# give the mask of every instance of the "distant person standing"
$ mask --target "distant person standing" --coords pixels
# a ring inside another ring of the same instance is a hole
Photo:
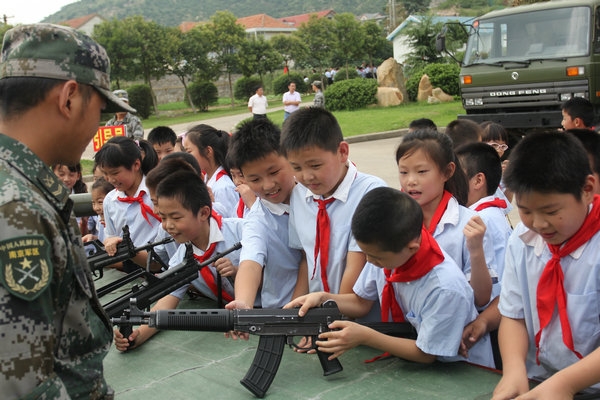
[[[142,126],[141,121],[138,117],[128,112],[124,111],[120,111],[115,113],[114,117],[109,120],[106,124],[106,126],[117,126],[122,125],[126,126],[126,135],[136,140],[143,139],[144,131]],[[116,90],[112,92],[116,97],[129,104],[128,93],[124,90]]]
[[[314,81],[312,84],[312,88],[315,93],[315,95],[313,105],[315,107],[321,108],[325,108],[325,99],[321,89],[322,85],[321,81]]]
[[[288,118],[290,114],[298,110],[301,103],[301,97],[300,93],[296,91],[296,83],[291,82],[288,86],[289,91],[283,94],[284,114],[284,122]]]
[[[254,95],[249,98],[248,107],[254,118],[255,119],[267,118],[266,114],[268,105],[267,99],[264,95],[264,91],[262,86],[258,86],[256,90]]]

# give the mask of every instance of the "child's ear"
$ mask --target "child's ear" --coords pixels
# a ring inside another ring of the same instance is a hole
[[[419,236],[419,237],[412,240],[407,244],[407,247],[412,255],[414,255],[419,250],[421,242],[421,236]]]
[[[582,189],[582,201],[586,204],[590,204],[593,200],[595,193],[595,188],[596,180],[595,175],[591,174],[586,177],[586,179]]]
[[[209,206],[204,206],[199,209],[197,216],[199,221],[204,221],[209,219],[211,215],[211,210]]]
[[[474,180],[475,188],[478,190],[485,186],[486,186],[486,178],[484,173],[482,172],[480,172],[476,174],[472,179],[475,178]]]
[[[450,179],[454,174],[456,170],[456,163],[452,162],[450,162],[446,167],[445,176],[446,180]]]
[[[344,163],[348,160],[349,154],[349,145],[347,142],[343,141],[339,143],[338,150],[338,154],[341,156],[340,160],[343,164]]]

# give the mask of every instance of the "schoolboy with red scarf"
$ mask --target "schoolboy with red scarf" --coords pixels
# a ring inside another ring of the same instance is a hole
[[[237,218],[223,218],[211,209],[211,200],[206,185],[198,174],[192,171],[179,171],[160,181],[156,189],[157,207],[162,220],[163,227],[180,246],[169,262],[170,267],[177,265],[183,260],[186,248],[185,243],[190,242],[193,246],[194,257],[201,263],[215,254],[231,247],[236,243],[241,241],[242,231],[242,220]],[[151,310],[175,309],[191,284],[203,295],[216,301],[218,296],[216,280],[218,274],[227,279],[222,279],[222,299],[228,302],[234,299],[233,279],[236,275],[239,262],[239,250],[231,253],[199,271],[199,276],[189,285],[185,285],[159,300]],[[129,338],[123,338],[119,332],[115,331],[115,345],[120,352],[130,348],[129,342],[133,342],[133,348],[138,347],[156,333],[156,329],[142,326],[133,331]]]
[[[331,358],[338,357],[348,349],[361,345],[366,345],[407,360],[423,363],[430,363],[436,360],[448,362],[466,360],[458,355],[463,328],[477,316],[472,290],[464,275],[453,260],[441,249],[423,224],[423,216],[420,205],[408,195],[395,189],[382,187],[373,189],[366,194],[358,205],[352,219],[352,232],[368,261],[353,288],[353,294],[312,293],[292,301],[286,307],[300,306],[299,315],[329,299],[336,301],[341,312],[348,317],[356,318],[365,315],[377,301],[381,306],[381,321],[408,322],[413,325],[418,334],[417,340],[392,337],[351,321],[336,321],[329,325],[333,330],[320,335],[316,343],[320,351],[332,353]],[[471,349],[468,361],[488,367],[494,365],[489,338],[487,335]]]
[[[593,194],[594,180],[585,150],[576,138],[557,131],[526,136],[513,150],[505,175],[506,186],[514,192],[521,221],[509,239],[499,307],[502,317],[499,330],[499,341],[504,367],[503,377],[495,389],[493,399],[511,399],[529,391],[529,379],[543,380],[572,365],[577,377],[567,384],[555,384],[553,377],[522,398],[572,398],[576,392],[600,381],[598,364],[593,368],[585,367],[587,360],[580,361],[600,346],[600,321],[598,317],[600,305],[600,198]],[[600,385],[596,385],[585,390],[598,391]]]

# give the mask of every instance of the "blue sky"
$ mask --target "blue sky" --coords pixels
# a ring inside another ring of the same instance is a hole
[[[26,24],[39,22],[46,17],[58,11],[65,5],[76,2],[78,0],[7,0],[0,3],[0,19],[5,15],[8,17],[8,23],[12,25],[21,24]]]

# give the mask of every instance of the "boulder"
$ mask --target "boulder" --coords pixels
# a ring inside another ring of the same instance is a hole
[[[432,97],[432,94],[433,88],[431,84],[430,80],[427,74],[424,74],[421,78],[418,88],[417,101],[427,101],[429,97]]]
[[[454,100],[453,96],[450,95],[446,93],[440,88],[434,88],[432,91],[432,96],[437,99],[441,102],[450,102]]]
[[[387,107],[388,106],[394,106],[398,105],[402,103],[404,98],[401,92],[398,88],[386,87],[377,87],[377,101],[379,106]]]
[[[394,58],[390,57],[377,67],[377,79],[379,87],[392,88],[396,88],[399,90],[403,100],[408,98],[408,94],[406,90],[405,80],[401,64],[397,62]]]

